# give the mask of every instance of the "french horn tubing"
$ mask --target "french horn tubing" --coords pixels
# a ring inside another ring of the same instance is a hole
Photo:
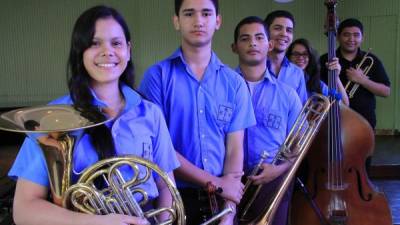
[[[155,224],[170,224],[185,225],[184,207],[179,192],[170,178],[155,164],[147,160],[133,156],[116,157],[102,160],[85,169],[77,183],[71,186],[72,157],[75,144],[79,141],[84,129],[100,125],[109,121],[92,122],[85,118],[74,107],[67,105],[51,105],[18,109],[0,115],[0,129],[7,131],[25,133],[31,138],[38,143],[45,157],[50,185],[50,190],[54,203],[69,209],[86,213],[102,215],[112,213],[117,213],[147,218]],[[147,192],[140,186],[151,178],[152,173],[156,173],[166,184],[171,194],[173,201],[171,207],[143,211],[141,207],[147,204],[149,200]],[[133,175],[129,180],[125,180],[120,171],[120,167],[128,167],[133,171]],[[162,213],[168,213],[169,217],[168,221],[158,222],[156,216]],[[146,169],[143,175],[139,170],[140,166]],[[98,187],[95,183],[100,183],[102,187]]]

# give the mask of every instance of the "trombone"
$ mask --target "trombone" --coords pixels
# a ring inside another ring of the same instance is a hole
[[[261,198],[263,200],[259,193],[263,185],[251,186],[251,181],[247,180],[245,187],[245,193],[238,207],[238,216],[239,224],[266,225],[272,224],[276,211],[285,193],[289,187],[301,162],[305,156],[314,138],[319,130],[320,126],[326,117],[330,107],[330,103],[328,98],[319,94],[314,94],[308,99],[298,117],[289,134],[279,150],[272,163],[272,164],[276,164],[280,161],[288,161],[292,162],[292,166],[289,168],[280,184],[280,186],[269,202],[270,204],[266,203],[264,208],[260,212],[255,215],[251,215],[254,213],[248,213],[252,210],[257,199]],[[252,176],[256,174],[260,171],[262,163],[267,156],[267,154],[263,153],[259,162],[252,172]]]
[[[367,52],[364,55],[361,61],[357,66],[356,69],[364,68],[363,69],[363,73],[366,77],[367,75],[374,63],[374,60],[369,54],[372,49],[370,47]],[[345,90],[348,92],[349,98],[353,98],[353,97],[355,93],[359,87],[359,85],[358,83],[354,83],[351,89],[349,91],[349,87],[350,87],[352,82],[350,81],[348,81],[345,87]]]

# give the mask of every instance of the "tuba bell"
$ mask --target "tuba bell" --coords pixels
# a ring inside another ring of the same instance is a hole
[[[319,94],[314,94],[307,100],[295,122],[290,132],[274,158],[272,164],[277,164],[278,162],[287,161],[291,162],[291,166],[285,174],[276,193],[269,199],[261,199],[259,193],[263,185],[267,185],[269,184],[257,185],[258,186],[252,185],[250,180],[246,181],[243,198],[238,207],[238,216],[239,224],[246,224],[268,225],[272,224],[275,213],[285,193],[289,187],[295,175],[297,170],[306,154],[314,138],[317,133],[322,122],[325,119],[330,107],[330,103],[328,98]],[[266,203],[262,211],[257,213],[254,215],[249,212],[257,199]],[[259,173],[262,165],[267,155],[263,153],[259,162],[253,170],[250,175],[255,175]]]
[[[100,125],[110,121],[90,121],[79,111],[68,105],[50,105],[48,106],[32,107],[14,110],[0,115],[0,129],[7,131],[25,133],[39,144],[46,161],[50,186],[51,195],[54,203],[69,209],[86,213],[102,215],[114,213],[143,217],[156,224],[170,224],[185,225],[185,218],[182,200],[173,181],[155,164],[147,160],[133,156],[127,156],[117,157],[101,160],[83,171],[77,183],[71,186],[71,172],[74,168],[72,159],[75,143],[79,142],[85,129]],[[167,186],[172,196],[172,206],[158,209],[149,209],[145,212],[141,207],[148,205],[149,199],[143,185],[153,174],[157,174]],[[128,179],[119,171],[122,167],[131,169],[133,175]],[[157,216],[165,212],[169,219],[162,222],[157,222]]]

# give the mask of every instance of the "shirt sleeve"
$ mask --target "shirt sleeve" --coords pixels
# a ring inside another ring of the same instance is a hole
[[[290,104],[290,109],[288,117],[287,132],[289,132],[285,135],[287,136],[295,123],[296,120],[300,113],[302,109],[302,104],[298,95],[293,91],[290,95],[292,96],[288,99],[291,101]]]
[[[159,66],[155,65],[154,65],[148,69],[144,74],[143,79],[139,87],[139,92],[145,96],[145,98],[161,107],[163,110],[162,84],[161,80],[162,70]]]
[[[321,91],[322,95],[327,96],[329,95],[329,89],[327,85],[321,80],[320,83]]]
[[[306,100],[307,102],[308,97],[307,93],[305,80],[304,76],[304,72],[302,70],[300,73],[301,77],[300,75],[300,81],[299,86],[298,86],[296,91],[300,98],[302,104],[305,104]]]
[[[372,67],[375,67],[373,71],[369,71],[373,73],[371,74],[367,74],[367,76],[369,76],[371,80],[375,81],[375,82],[384,84],[386,86],[390,87],[391,84],[387,74],[383,65],[381,61],[375,56],[374,57],[374,66]]]
[[[8,176],[13,179],[16,180],[20,178],[33,182],[42,186],[49,187],[49,183],[46,163],[42,152],[38,144],[33,140],[29,138],[26,138],[23,143],[10,171],[9,170]]]
[[[231,123],[228,129],[228,133],[233,132],[244,129],[251,126],[255,125],[256,123],[254,112],[251,99],[250,94],[244,81],[240,76],[240,83],[236,96],[236,103],[234,113],[232,118]]]

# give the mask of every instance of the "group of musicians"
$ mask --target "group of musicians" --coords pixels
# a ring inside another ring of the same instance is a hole
[[[121,15],[111,7],[97,6],[84,11],[76,22],[73,31],[68,63],[68,82],[69,94],[54,101],[49,104],[70,104],[100,117],[116,118],[105,125],[93,128],[86,132],[75,148],[73,158],[74,176],[99,160],[112,156],[130,154],[140,156],[157,164],[175,181],[183,200],[187,224],[200,224],[210,216],[209,194],[205,188],[210,183],[220,190],[215,193],[220,209],[231,207],[234,211],[223,216],[219,224],[237,224],[236,207],[243,199],[244,189],[243,178],[251,180],[255,185],[262,184],[265,197],[271,196],[279,185],[282,177],[291,165],[290,161],[270,164],[286,138],[309,95],[319,93],[327,95],[331,93],[326,84],[328,70],[334,70],[339,73],[337,89],[342,102],[366,118],[373,129],[376,123],[375,112],[375,95],[385,97],[390,94],[390,82],[382,64],[376,56],[369,54],[375,61],[367,75],[357,66],[365,54],[360,48],[364,34],[362,22],[353,18],[347,19],[340,23],[337,33],[338,47],[336,51],[337,59],[329,60],[325,54],[311,73],[306,67],[318,63],[313,52],[303,46],[294,46],[289,57],[285,55],[293,40],[296,22],[290,12],[280,10],[269,13],[264,20],[254,16],[245,17],[236,25],[231,51],[238,55],[239,64],[235,71],[222,63],[212,48],[213,35],[221,26],[218,0],[175,0],[175,13],[172,23],[181,36],[180,46],[167,58],[153,65],[146,71],[137,91],[133,89],[134,71],[131,49],[133,44],[128,27]],[[48,201],[50,187],[46,163],[43,155],[34,141],[26,139],[9,174],[17,183],[14,201],[14,220],[18,224],[147,224],[146,218],[115,214],[105,215],[89,215],[70,211]],[[166,187],[154,177],[147,191],[152,194],[157,206],[170,205],[172,201]],[[286,225],[290,200],[293,187],[291,187],[281,202],[274,219],[273,225]],[[359,89],[350,100],[343,87],[349,80],[360,85]],[[261,165],[262,171],[255,175],[248,176],[259,161],[263,150],[269,154]]]

